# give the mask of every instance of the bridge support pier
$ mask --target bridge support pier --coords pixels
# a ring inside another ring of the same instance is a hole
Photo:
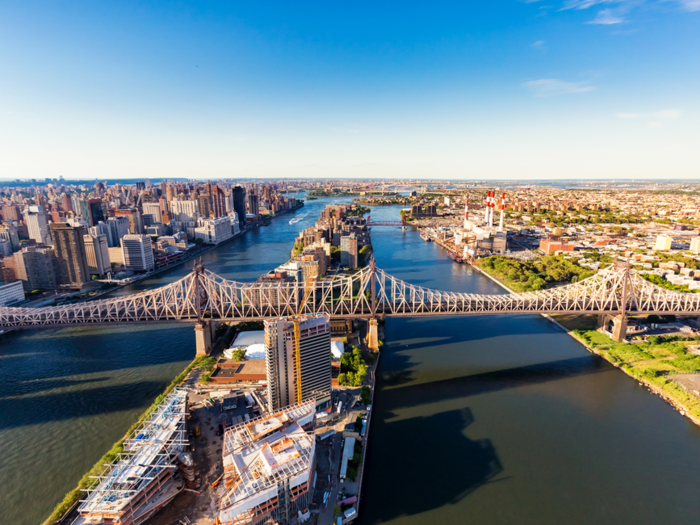
[[[379,350],[378,327],[377,320],[373,318],[368,321],[367,332],[367,344],[368,348],[374,352],[378,352]]]
[[[195,324],[196,350],[196,356],[208,356],[211,351],[212,345],[212,328],[209,321],[200,321]]]
[[[598,330],[603,329],[611,333],[611,337],[614,341],[621,342],[625,340],[627,333],[627,329],[628,319],[626,315],[599,314],[596,329]]]

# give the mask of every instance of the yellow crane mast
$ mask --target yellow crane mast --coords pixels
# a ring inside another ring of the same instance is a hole
[[[296,391],[297,397],[296,402],[299,403],[302,401],[302,389],[301,366],[300,330],[300,322],[302,313],[307,303],[314,281],[314,277],[309,277],[305,284],[305,288],[303,297],[297,310],[297,314],[292,318],[294,329],[294,349],[296,376]]]

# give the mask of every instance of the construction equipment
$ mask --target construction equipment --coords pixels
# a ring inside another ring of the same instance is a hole
[[[302,388],[301,365],[300,331],[300,324],[302,313],[308,301],[311,290],[315,283],[315,277],[309,277],[305,283],[305,288],[303,297],[299,304],[296,314],[292,318],[294,333],[294,349],[296,376],[296,403],[300,403],[302,400]]]

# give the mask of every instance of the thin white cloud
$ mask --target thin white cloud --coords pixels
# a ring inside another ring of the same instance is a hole
[[[545,45],[545,41],[541,40],[538,41],[534,42],[530,45],[534,48],[540,51],[544,51],[548,49]]]
[[[647,113],[625,113],[623,112],[614,114],[616,117],[624,119],[636,119],[659,120],[670,120],[679,118],[681,115],[681,111],[677,109],[672,109],[670,110],[665,110]]]
[[[610,25],[621,23],[624,21],[624,18],[615,11],[611,9],[602,9],[597,15],[595,19],[589,22],[589,24]]]
[[[646,124],[647,129],[648,128],[660,128],[665,126],[665,123],[663,122],[650,122]]]
[[[581,83],[568,82],[557,79],[540,79],[523,83],[522,86],[530,90],[537,97],[545,97],[557,95],[580,93],[591,91],[596,89],[595,87]]]
[[[678,0],[678,1],[682,8],[688,11],[694,12],[695,11],[700,11],[700,0]]]
[[[587,22],[588,24],[607,25],[619,24],[625,21],[627,17],[633,15],[636,10],[644,5],[646,9],[660,8],[660,4],[665,3],[672,3],[678,5],[681,10],[689,12],[700,11],[700,0],[564,0],[562,5],[558,11],[575,10],[583,10],[598,6],[610,5],[610,7],[600,10],[592,21]]]
[[[612,3],[619,0],[567,0],[564,4],[561,10],[578,9],[576,10],[586,9],[598,4],[607,3]]]

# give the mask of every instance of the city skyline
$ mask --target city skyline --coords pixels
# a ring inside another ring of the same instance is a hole
[[[1,7],[0,60],[6,76],[0,87],[0,174],[9,179],[58,177],[108,180],[114,178],[320,178],[559,179],[696,178],[699,164],[693,146],[698,140],[698,72],[690,68],[698,42],[698,1],[634,2],[558,1],[550,3],[508,1],[478,6],[405,4],[334,6],[319,4],[292,7],[281,3],[269,8],[221,3],[192,3],[170,8],[129,3],[112,6],[75,2],[58,6],[38,1]]]

